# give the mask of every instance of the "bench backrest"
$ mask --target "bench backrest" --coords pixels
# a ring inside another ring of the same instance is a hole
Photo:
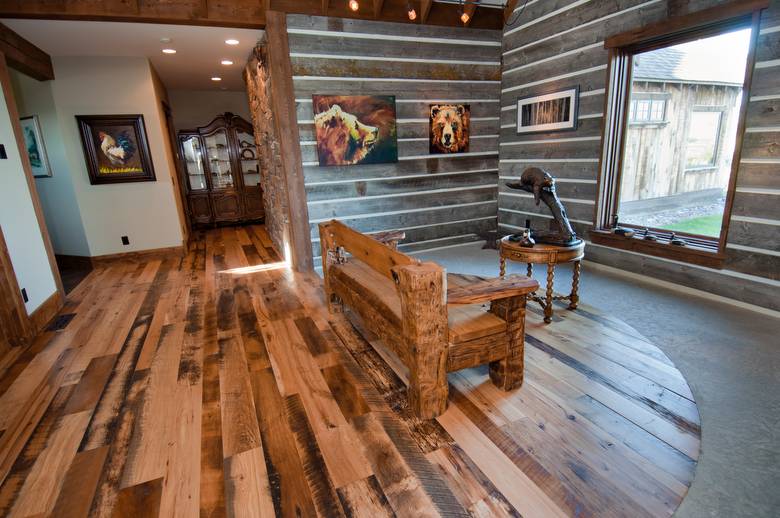
[[[370,267],[388,278],[393,279],[392,269],[397,266],[416,264],[418,261],[373,239],[369,236],[363,234],[336,220],[319,224],[320,242],[322,253],[323,273],[326,273],[328,257],[327,256],[328,250],[335,250],[342,247],[355,258],[365,263]]]

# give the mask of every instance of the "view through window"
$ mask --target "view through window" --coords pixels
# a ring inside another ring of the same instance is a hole
[[[634,55],[628,119],[619,197],[619,222],[645,227],[719,238],[734,151],[751,30],[745,29],[641,53]]]

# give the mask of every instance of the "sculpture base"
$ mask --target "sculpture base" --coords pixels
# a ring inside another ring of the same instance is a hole
[[[537,243],[542,244],[548,244],[565,247],[575,246],[580,244],[583,241],[575,235],[571,236],[562,235],[556,232],[532,231],[531,234],[532,239]]]

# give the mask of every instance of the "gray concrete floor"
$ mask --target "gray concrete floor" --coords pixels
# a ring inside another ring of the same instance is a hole
[[[682,293],[595,267],[584,261],[581,283],[581,301],[612,314],[629,323],[660,347],[681,371],[690,385],[700,412],[702,427],[702,449],[694,481],[687,496],[676,513],[675,517],[780,517],[780,319],[706,298]],[[478,246],[464,246],[419,254],[420,259],[437,261],[451,272],[496,276],[498,272],[498,258],[496,250],[483,250]],[[571,268],[563,265],[556,269],[556,287],[564,293],[570,288]],[[509,263],[508,273],[525,273],[525,264]],[[535,277],[544,283],[545,268],[536,266]]]

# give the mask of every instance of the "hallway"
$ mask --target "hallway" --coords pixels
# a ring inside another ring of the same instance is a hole
[[[184,257],[162,256],[99,265],[70,295],[56,325],[0,367],[0,514],[74,516],[409,516],[669,516],[676,509],[691,483],[699,452],[699,415],[688,385],[665,355],[630,327],[586,307],[576,312],[558,311],[554,324],[544,327],[536,307],[529,310],[525,386],[511,393],[498,392],[479,368],[451,374],[450,409],[436,421],[421,422],[406,412],[403,380],[341,316],[327,314],[317,275],[292,273],[280,259],[262,225],[202,231]]]

